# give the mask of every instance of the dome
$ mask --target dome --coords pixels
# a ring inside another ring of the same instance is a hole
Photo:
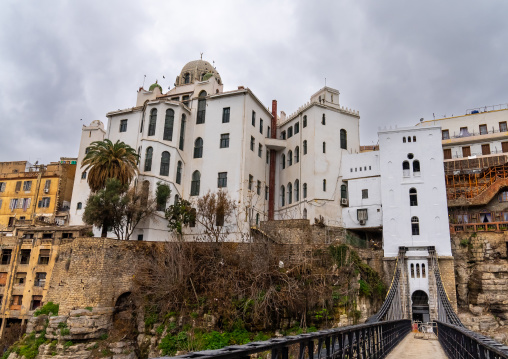
[[[149,91],[153,91],[154,89],[158,87],[160,89],[161,95],[163,91],[162,92],[162,87],[157,83],[157,79],[156,82],[149,87]]]
[[[216,78],[219,84],[222,84],[221,79],[219,73],[215,69],[209,62],[202,60],[196,60],[189,62],[183,67],[181,72],[176,81],[176,85],[182,85],[192,83],[196,81],[204,81],[208,80],[212,76]]]

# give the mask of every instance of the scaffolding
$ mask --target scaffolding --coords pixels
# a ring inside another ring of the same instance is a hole
[[[504,185],[506,181],[498,181],[508,179],[508,160],[507,155],[492,156],[469,159],[449,161],[444,162],[447,196],[448,201],[460,199],[472,199],[478,196],[484,192],[496,182],[500,182],[499,185]]]

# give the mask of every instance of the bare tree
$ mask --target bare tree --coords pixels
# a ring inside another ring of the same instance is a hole
[[[234,200],[231,199],[227,192],[228,191],[220,190],[216,192],[210,191],[203,196],[198,198],[196,202],[196,221],[202,228],[202,234],[201,239],[205,241],[216,242],[224,242],[232,232],[232,231],[236,226],[236,212],[237,206]]]

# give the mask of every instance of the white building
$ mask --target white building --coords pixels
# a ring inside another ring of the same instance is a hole
[[[185,65],[176,80],[174,88],[163,95],[161,87],[156,83],[147,90],[139,89],[135,107],[109,112],[105,137],[97,122],[83,129],[78,164],[82,161],[87,147],[94,141],[107,138],[114,142],[120,140],[137,149],[140,159],[140,172],[136,183],[149,186],[151,194],[155,192],[157,182],[168,183],[172,192],[169,204],[178,197],[192,200],[210,191],[226,189],[231,197],[239,203],[238,223],[232,231],[239,236],[261,220],[295,218],[317,218],[322,216],[328,224],[341,225],[340,189],[343,184],[340,173],[343,154],[359,152],[359,112],[339,106],[339,91],[325,87],[312,96],[310,101],[287,119],[283,112],[277,117],[276,100],[272,104],[272,112],[247,88],[240,86],[236,90],[224,92],[220,74],[207,61],[197,60]],[[162,211],[137,227],[133,239],[166,240],[170,237]],[[81,224],[82,209],[90,192],[82,169],[77,171],[73,196],[71,224]],[[195,237],[200,230],[192,227],[187,235]]]

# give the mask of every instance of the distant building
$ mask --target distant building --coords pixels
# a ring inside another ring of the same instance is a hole
[[[419,126],[423,127],[434,125],[441,126],[441,134],[450,224],[451,230],[459,232],[464,231],[508,231],[508,105],[497,105],[487,107],[468,110],[466,115],[421,122]]]
[[[61,158],[60,162],[53,162],[47,165],[32,165],[26,161],[0,163],[0,231],[12,231],[14,225],[41,222],[57,224],[64,224],[68,222],[69,216],[69,210],[76,167],[76,158]]]

